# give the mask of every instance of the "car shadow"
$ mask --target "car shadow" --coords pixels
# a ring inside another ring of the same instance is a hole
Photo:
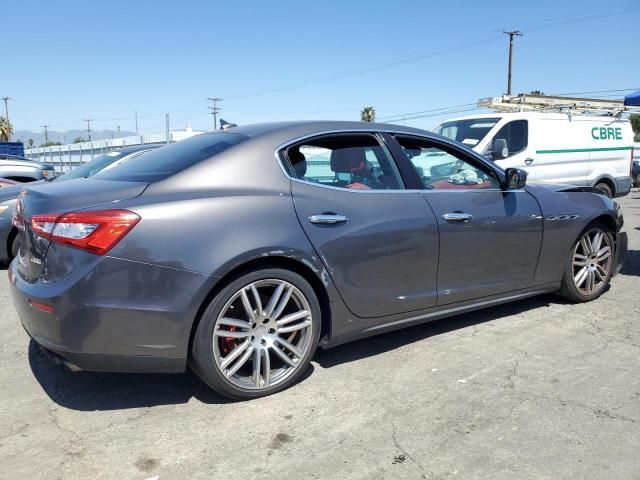
[[[503,318],[503,317],[523,313],[529,310],[559,303],[563,304],[568,303],[551,293],[514,302],[430,322],[379,335],[325,350],[319,350],[315,357],[315,361],[323,368],[330,368],[334,366],[382,354],[403,346],[474,325],[478,325]]]
[[[142,374],[73,372],[51,360],[34,341],[29,341],[28,358],[33,375],[49,398],[60,406],[81,411],[105,411],[187,403],[192,397],[206,404],[222,404],[235,402],[219,395],[210,389],[190,370],[182,374]],[[334,366],[385,353],[399,347],[441,334],[484,323],[562,301],[553,295],[545,295],[395,331],[326,350],[318,350],[313,361],[323,368],[330,368]],[[304,381],[313,374],[313,363],[301,380]]]
[[[183,374],[138,374],[114,373],[73,372],[47,357],[32,339],[28,348],[28,360],[35,378],[52,401],[64,407],[80,411],[114,410],[187,403],[193,396],[204,403],[216,404],[233,402],[220,396],[210,389],[197,377],[189,371]]]
[[[194,398],[205,404],[221,404],[237,402],[219,395],[202,382],[195,374],[188,370],[184,373],[170,374],[143,374],[82,372],[73,372],[50,359],[32,339],[28,348],[28,360],[35,378],[49,398],[57,404],[70,409],[82,411],[103,411],[183,404]],[[313,365],[300,380],[303,381],[313,373]]]

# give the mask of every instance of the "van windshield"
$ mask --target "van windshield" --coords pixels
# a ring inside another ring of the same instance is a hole
[[[459,142],[463,143],[472,148],[477,145],[498,122],[501,118],[497,117],[495,118],[487,118],[465,119],[461,120],[444,122],[435,128],[434,132]]]

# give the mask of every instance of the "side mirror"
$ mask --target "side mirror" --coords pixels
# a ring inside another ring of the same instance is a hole
[[[515,190],[522,189],[525,187],[528,173],[524,170],[515,168],[507,168],[505,172],[506,184],[508,190]]]
[[[493,141],[491,155],[493,160],[499,160],[507,158],[509,155],[509,153],[506,139],[497,138]]]

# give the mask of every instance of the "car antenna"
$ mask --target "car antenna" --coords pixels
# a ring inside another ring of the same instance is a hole
[[[220,121],[220,126],[222,130],[227,130],[234,127],[237,127],[237,124],[232,123],[228,122],[221,118]]]

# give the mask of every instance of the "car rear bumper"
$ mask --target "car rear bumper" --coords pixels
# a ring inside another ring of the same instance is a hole
[[[623,265],[625,257],[627,253],[628,247],[628,237],[626,232],[617,232],[616,236],[615,259],[613,275],[616,275],[621,269]]]
[[[9,268],[12,299],[21,322],[30,337],[53,356],[73,369],[116,372],[183,372],[186,367],[190,331],[200,303],[206,294],[211,277],[191,272],[103,257],[98,266],[79,279],[64,279],[52,283],[42,282],[28,283],[17,272],[17,259]]]

